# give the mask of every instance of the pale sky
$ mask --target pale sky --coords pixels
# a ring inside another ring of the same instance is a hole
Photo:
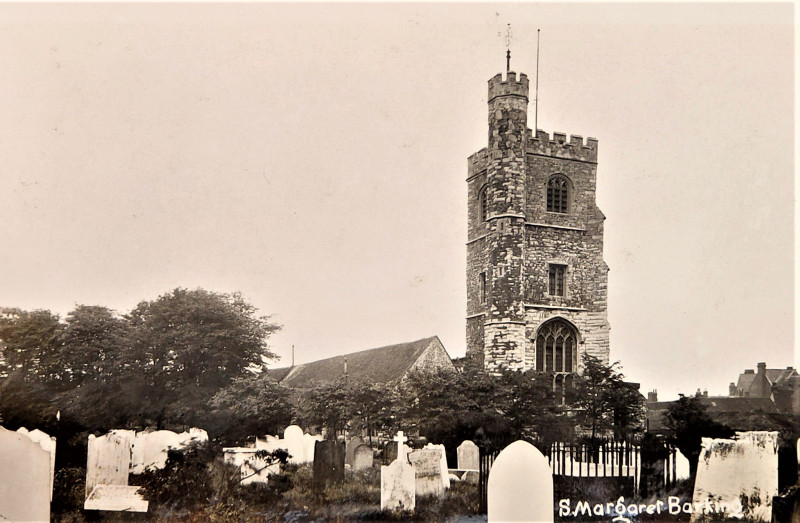
[[[765,360],[770,368],[793,365],[794,40],[792,4],[445,4],[0,4],[0,185],[0,306],[49,309],[65,316],[76,304],[105,305],[123,313],[178,286],[241,294],[284,327],[271,344],[286,366],[294,344],[297,363],[438,334],[451,356],[465,354],[466,158],[487,143],[486,81],[505,68],[505,31],[511,22],[512,70],[535,76],[537,29],[541,29],[538,128],[599,139],[598,204],[604,213],[612,360],[621,360],[624,374],[665,400],[701,387],[722,395],[742,370]]]

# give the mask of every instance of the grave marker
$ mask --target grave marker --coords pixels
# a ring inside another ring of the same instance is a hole
[[[440,451],[440,476],[442,480],[443,488],[448,490],[450,487],[450,482],[449,471],[447,461],[446,450],[443,444],[437,444],[435,445],[430,443],[424,448],[429,449],[435,449]]]
[[[539,450],[526,441],[516,441],[502,450],[495,460],[490,471],[487,488],[488,498],[488,522],[526,521],[531,522],[552,523],[554,519],[553,478],[549,463]]]
[[[415,510],[415,474],[414,467],[409,464],[407,460],[404,442],[408,440],[400,430],[394,439],[398,448],[398,457],[390,465],[381,467],[381,510]]]
[[[758,431],[756,432],[737,432],[734,439],[719,439],[703,438],[701,452],[699,457],[693,497],[694,506],[702,506],[705,510],[692,512],[691,521],[716,521],[731,517],[769,523],[772,519],[772,497],[778,495],[778,432]]]
[[[313,469],[313,490],[318,493],[322,491],[329,485],[336,483],[340,483],[344,481],[345,450],[345,446],[344,442],[326,440],[315,442]]]
[[[361,437],[355,436],[347,442],[345,459],[345,463],[352,467],[354,464],[354,452],[356,448],[360,445],[364,443]]]
[[[355,448],[352,469],[356,471],[372,468],[374,460],[373,450],[369,445],[362,443]]]
[[[26,434],[13,432],[0,427],[0,513],[4,519],[15,521],[49,521],[49,514],[51,495],[50,452],[34,441]]]
[[[438,449],[426,449],[414,450],[407,456],[415,471],[415,490],[416,496],[432,496],[441,497],[444,493],[443,481],[441,475],[441,451]]]
[[[40,430],[36,429],[29,431],[26,428],[22,427],[17,430],[18,433],[23,434],[30,438],[33,442],[38,444],[50,454],[50,500],[52,501],[54,478],[55,455],[56,451],[56,438],[52,437]]]
[[[460,470],[479,470],[479,449],[477,445],[470,440],[465,440],[457,449],[457,468]]]

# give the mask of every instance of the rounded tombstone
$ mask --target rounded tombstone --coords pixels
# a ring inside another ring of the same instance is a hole
[[[553,481],[551,469],[546,457],[530,443],[523,441],[516,441],[502,450],[493,463],[489,475],[487,489],[488,522],[522,521],[550,523],[554,521],[553,489]]]

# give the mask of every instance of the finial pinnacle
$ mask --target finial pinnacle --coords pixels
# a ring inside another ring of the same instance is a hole
[[[506,44],[507,50],[506,57],[507,61],[506,66],[506,73],[510,72],[510,56],[511,58],[510,48],[512,36],[511,35],[511,25],[509,22],[507,25]]]

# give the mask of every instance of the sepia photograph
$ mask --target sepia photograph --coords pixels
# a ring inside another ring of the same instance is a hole
[[[154,521],[207,522],[417,521],[436,522],[724,522],[800,523],[800,375],[795,337],[795,7],[792,2],[632,3],[201,3],[0,3],[0,152],[0,520],[24,522]]]

